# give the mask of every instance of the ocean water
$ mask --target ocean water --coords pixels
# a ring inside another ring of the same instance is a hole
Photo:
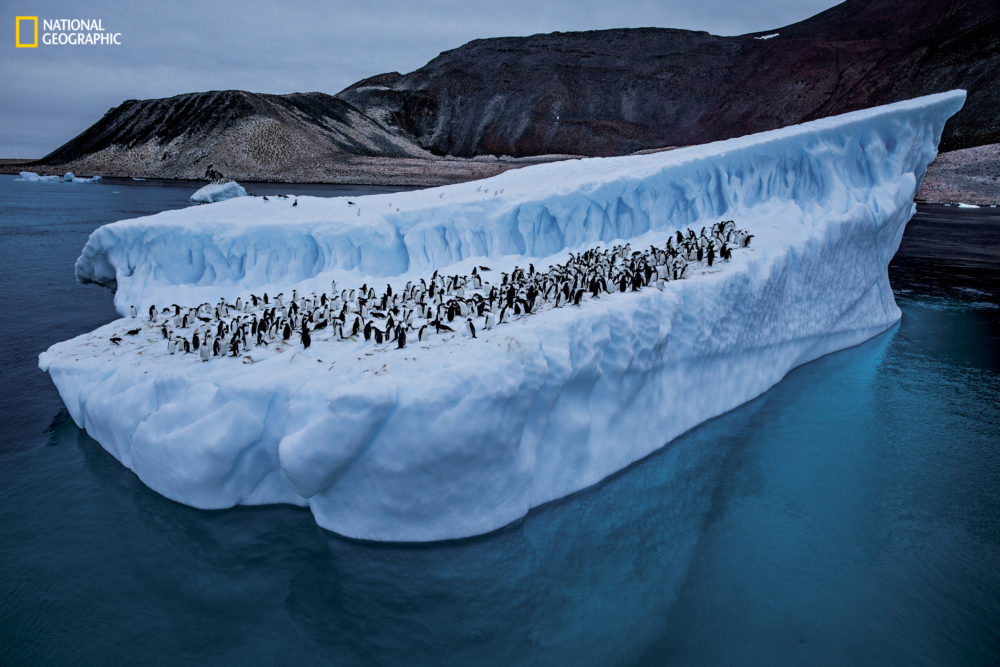
[[[283,506],[204,512],[170,502],[145,487],[72,422],[36,361],[37,352],[115,317],[109,292],[73,282],[73,263],[89,232],[104,222],[186,205],[193,184],[113,181],[101,185],[25,184],[0,175],[0,294],[5,310],[0,331],[0,664],[235,664],[435,665],[996,664],[1000,661],[1000,220],[995,209],[920,208],[889,271],[904,315],[897,326],[873,340],[798,368],[764,396],[700,426],[597,486],[535,510],[517,524],[479,538],[433,545],[387,545],[351,541],[319,529],[305,510]],[[256,186],[257,192],[362,193],[360,188]]]

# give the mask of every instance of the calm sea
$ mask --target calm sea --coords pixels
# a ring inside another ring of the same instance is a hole
[[[0,175],[0,368],[0,665],[400,664],[405,665],[768,664],[998,664],[1000,657],[1000,218],[996,210],[921,206],[889,271],[904,315],[898,326],[868,342],[801,367],[761,397],[695,429],[598,486],[535,510],[525,520],[485,537],[436,545],[381,545],[349,541],[317,528],[308,511],[284,506],[208,512],[181,506],[151,492],[72,422],[35,358],[48,346],[115,318],[108,291],[74,283],[73,264],[89,233],[103,223],[184,206],[197,183],[109,181],[100,185],[20,183]],[[359,194],[379,190],[309,186],[250,186],[259,193]]]

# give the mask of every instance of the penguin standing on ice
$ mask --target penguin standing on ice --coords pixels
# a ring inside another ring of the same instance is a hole
[[[137,311],[134,305],[130,305],[130,317],[134,318],[137,317]]]
[[[311,344],[311,338],[310,333],[308,329],[307,323],[303,321],[300,334],[303,345],[307,350]]]
[[[466,330],[468,334],[472,338],[476,338],[476,329],[474,324],[471,318],[467,318],[466,326]]]
[[[396,328],[397,349],[401,349],[405,348],[406,340],[406,331],[404,326],[401,324]]]
[[[155,305],[151,305],[148,312],[149,314],[149,321],[152,322],[156,322],[157,316]]]

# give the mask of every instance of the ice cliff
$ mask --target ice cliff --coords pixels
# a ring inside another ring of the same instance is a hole
[[[168,356],[155,339],[141,356],[108,344],[109,337],[129,326],[128,318],[48,349],[40,358],[75,421],[153,489],[175,500],[202,508],[281,502],[308,505],[320,525],[345,535],[378,540],[436,540],[483,533],[515,520],[532,507],[591,485],[696,425],[761,394],[799,364],[866,340],[899,318],[886,271],[914,208],[913,199],[948,118],[963,105],[964,92],[953,91],[717,143],[643,156],[578,160],[528,167],[482,181],[406,193],[355,198],[242,198],[106,225],[93,233],[76,265],[78,279],[115,287],[118,312],[174,303],[193,304],[263,292],[329,290],[329,280],[401,284],[437,269],[449,274],[487,263],[495,270],[560,261],[571,251],[628,239],[635,246],[662,244],[669,232],[731,219],[756,235],[752,245],[729,261],[658,290],[613,295],[577,308],[549,311],[469,339],[397,350],[370,350],[363,345],[315,346],[250,363],[230,358],[203,364],[190,356]]]

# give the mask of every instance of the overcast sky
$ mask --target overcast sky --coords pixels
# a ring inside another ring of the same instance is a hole
[[[120,101],[216,89],[240,89],[271,93],[303,91],[337,92],[359,79],[387,71],[412,72],[440,53],[476,38],[596,29],[651,26],[703,30],[724,36],[765,30],[797,22],[838,3],[830,0],[506,0],[487,2],[475,0],[302,0],[295,2],[179,0],[151,3],[135,0],[0,0],[7,36],[0,67],[0,157],[40,157],[77,135]],[[14,47],[15,16],[36,15],[42,18],[100,18],[106,31],[122,33],[123,46],[43,46],[35,49]]]

